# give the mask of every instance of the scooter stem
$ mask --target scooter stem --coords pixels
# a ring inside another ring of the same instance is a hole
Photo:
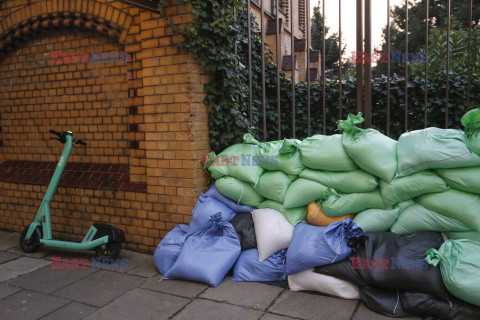
[[[52,234],[50,216],[50,203],[52,199],[62,175],[66,166],[67,162],[72,150],[73,142],[72,132],[67,132],[65,138],[65,145],[63,151],[48,187],[39,209],[35,218],[35,222],[31,224],[29,230],[26,235],[26,239],[29,239],[35,228],[37,226],[41,224],[43,233],[43,239],[52,239]]]
[[[48,187],[45,195],[42,201],[46,201],[50,202],[54,194],[62,175],[67,163],[69,157],[71,153],[73,144],[73,140],[72,133],[68,132],[65,138],[66,138],[65,146],[54,173]]]

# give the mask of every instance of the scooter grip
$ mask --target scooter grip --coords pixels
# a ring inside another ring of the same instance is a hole
[[[61,134],[61,133],[54,130],[50,129],[49,132],[58,136],[62,135]]]
[[[76,143],[79,144],[84,145],[82,146],[87,146],[87,144],[81,140],[76,140]]]

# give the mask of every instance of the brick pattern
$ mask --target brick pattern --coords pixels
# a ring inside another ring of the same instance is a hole
[[[50,30],[48,36],[37,37],[19,47],[17,51],[11,53],[0,66],[2,98],[0,102],[3,146],[0,150],[2,154],[8,154],[8,160],[21,160],[54,161],[62,153],[63,145],[58,142],[50,140],[49,128],[58,131],[72,131],[74,136],[87,142],[87,147],[75,148],[70,161],[78,162],[129,163],[128,128],[129,120],[126,107],[128,103],[127,91],[128,87],[126,78],[127,66],[124,62],[104,63],[93,63],[97,52],[112,55],[124,52],[123,47],[107,37],[91,31],[73,32],[67,29]],[[76,54],[88,54],[88,63],[76,62],[59,63],[53,59],[55,50],[72,56]]]
[[[63,187],[67,187],[91,189],[117,190],[139,192],[146,192],[146,184],[142,183],[131,183],[129,172],[130,170],[129,165],[124,164],[100,163],[76,163],[68,162],[58,186]],[[48,185],[52,177],[57,166],[57,162],[23,161],[9,161],[3,161],[0,165],[0,181],[24,184]]]
[[[12,0],[0,3],[0,37],[12,34],[27,22],[52,14],[81,15],[93,21],[101,20],[121,31],[117,39],[108,36],[108,30],[88,29],[76,25],[51,27],[11,48],[3,48],[8,54],[0,63],[1,80],[0,121],[0,161],[56,162],[63,146],[49,139],[48,129],[73,130],[74,136],[86,141],[89,146],[74,149],[69,161],[76,163],[114,164],[129,168],[129,182],[137,187],[127,190],[106,188],[97,189],[80,186],[59,187],[51,204],[54,237],[76,240],[87,231],[92,222],[98,221],[112,224],[125,230],[129,248],[152,252],[162,237],[179,223],[188,223],[197,197],[205,190],[208,179],[201,167],[201,155],[209,152],[208,131],[208,108],[203,103],[203,86],[210,78],[191,55],[176,46],[182,39],[171,32],[170,24],[179,26],[191,20],[190,7],[180,7],[176,0],[165,0],[162,17],[155,13],[112,0]],[[46,189],[45,185],[0,181],[0,229],[19,231],[34,218]],[[48,53],[53,50],[70,52],[85,51],[127,52],[130,57],[127,64],[88,65],[54,65],[49,62]]]

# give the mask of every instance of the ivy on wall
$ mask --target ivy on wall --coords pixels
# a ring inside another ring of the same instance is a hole
[[[192,53],[199,63],[212,75],[212,79],[205,87],[206,97],[204,103],[210,107],[209,118],[210,145],[213,151],[219,152],[228,146],[241,141],[244,132],[250,132],[259,139],[263,139],[263,124],[261,54],[262,47],[258,32],[252,32],[252,64],[253,124],[249,123],[248,50],[247,17],[244,1],[234,0],[187,0],[192,7],[193,21],[182,28],[173,30],[182,35],[185,40],[180,44],[183,48]],[[466,89],[467,81],[462,77],[451,76],[449,93],[450,97],[449,112],[450,127],[460,128],[460,118],[469,107],[480,106],[480,81],[476,80],[471,83],[470,105],[467,105]],[[267,140],[277,140],[277,79],[276,66],[272,61],[271,53],[267,47],[265,69]],[[445,107],[445,77],[437,76],[428,80],[428,108],[429,126],[444,127]],[[424,103],[424,77],[411,77],[408,83],[409,130],[423,128]],[[391,136],[395,138],[404,132],[404,77],[394,74],[391,79]],[[387,80],[385,76],[372,78],[372,125],[383,132],[386,132]],[[281,119],[282,138],[292,136],[291,124],[292,114],[291,100],[292,96],[290,79],[280,73]],[[307,137],[307,87],[304,82],[295,85],[295,101],[296,137],[301,139]],[[338,79],[327,79],[325,83],[326,91],[327,134],[335,133],[338,114],[339,96]],[[317,82],[311,84],[311,114],[312,134],[322,133],[322,101],[323,83]],[[343,116],[355,111],[356,100],[355,77],[349,76],[342,80],[343,88]],[[252,14],[252,28],[260,30]]]

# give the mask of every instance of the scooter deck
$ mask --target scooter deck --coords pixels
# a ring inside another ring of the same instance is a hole
[[[56,240],[48,239],[50,240],[44,239],[40,239],[40,243],[41,243],[46,246],[50,247],[65,248],[69,249],[86,250],[90,250],[102,245],[106,244],[108,241],[108,236],[104,236],[104,237],[99,238],[92,241],[78,243],[76,242],[72,242]]]

